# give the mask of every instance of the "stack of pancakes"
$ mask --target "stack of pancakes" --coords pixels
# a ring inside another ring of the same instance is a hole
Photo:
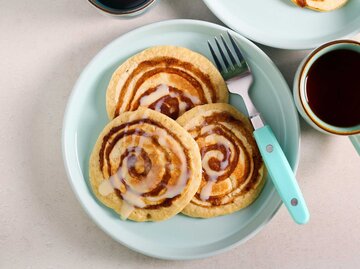
[[[258,196],[265,182],[265,168],[252,134],[252,128],[247,118],[227,103],[228,95],[226,84],[218,71],[208,59],[201,55],[185,48],[170,46],[159,46],[147,49],[125,61],[114,73],[108,87],[106,97],[106,107],[110,121],[99,136],[90,158],[90,181],[93,192],[102,203],[116,211],[123,218],[138,221],[158,221],[167,219],[181,212],[189,216],[205,218],[228,214],[250,205]]]

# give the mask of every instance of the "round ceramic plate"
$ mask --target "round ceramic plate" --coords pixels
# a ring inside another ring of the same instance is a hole
[[[360,30],[360,0],[349,0],[347,4],[341,8],[337,10],[329,12],[320,12],[298,7],[289,0],[254,0],[250,1],[230,0],[223,0],[219,1],[209,0],[203,0],[216,16],[231,28],[252,40],[269,46],[288,49],[307,49],[316,47],[323,43],[344,37],[354,35]]]
[[[259,198],[249,207],[231,215],[207,219],[195,219],[180,214],[166,221],[155,223],[138,223],[131,221],[123,221],[111,210],[102,205],[93,195],[89,184],[88,173],[89,156],[99,134],[108,121],[105,106],[105,95],[107,86],[112,74],[119,65],[131,56],[151,46],[160,45],[174,45],[186,47],[203,54],[211,59],[206,42],[214,36],[225,32],[229,29],[211,23],[189,20],[173,20],[152,24],[132,31],[118,38],[103,49],[85,68],[75,86],[68,102],[63,125],[63,156],[68,176],[74,191],[85,210],[98,226],[113,238],[129,248],[150,256],[166,259],[192,259],[210,256],[242,243],[255,234],[271,219],[281,204],[272,182],[268,180]],[[241,46],[254,74],[255,80],[250,94],[255,104],[273,129],[292,167],[296,169],[299,153],[299,127],[297,114],[289,88],[278,70],[268,57],[255,45],[238,34],[232,33]],[[240,110],[245,111],[240,97],[232,95],[230,102]]]

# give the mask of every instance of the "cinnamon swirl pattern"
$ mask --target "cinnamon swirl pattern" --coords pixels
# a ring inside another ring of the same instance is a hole
[[[90,178],[91,186],[95,195],[102,203],[116,211],[124,219],[128,218],[137,221],[157,221],[169,218],[181,211],[189,202],[196,192],[201,181],[201,158],[197,144],[187,132],[173,120],[158,112],[145,108],[140,108],[136,111],[123,113],[108,124],[101,133],[96,143],[90,158]]]
[[[197,192],[189,204],[184,208],[183,213],[190,216],[205,218],[228,214],[250,205],[257,197],[263,187],[265,180],[265,170],[263,162],[252,134],[252,127],[247,118],[230,105],[218,103],[199,106],[187,112],[176,121],[189,132],[198,144],[200,150],[202,161],[202,181]]]
[[[176,119],[186,111],[198,105],[221,102],[227,102],[228,98],[228,93],[226,85],[221,75],[212,63],[205,57],[186,48],[170,46],[158,46],[147,49],[125,61],[114,73],[108,87],[106,97],[106,104],[108,115],[110,119],[114,118],[126,111],[134,111],[140,106],[147,107],[162,113],[174,119]]]

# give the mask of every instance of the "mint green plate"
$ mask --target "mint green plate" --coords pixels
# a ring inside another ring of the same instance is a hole
[[[307,49],[316,47],[323,43],[344,37],[354,35],[360,31],[360,0],[349,0],[347,4],[341,8],[337,10],[329,12],[317,12],[312,10],[299,8],[292,3],[291,0],[252,0],[248,1],[234,0],[203,0],[213,13],[229,27],[252,40],[269,46],[287,49]]]
[[[105,106],[105,90],[115,68],[129,57],[148,47],[158,45],[176,45],[186,47],[210,57],[206,43],[207,39],[229,30],[218,25],[202,21],[186,20],[173,20],[152,24],[132,31],[118,38],[103,49],[86,67],[79,78],[69,99],[64,119],[62,143],[64,162],[70,182],[78,199],[88,214],[100,228],[117,241],[134,250],[150,256],[166,259],[192,259],[210,256],[224,251],[244,242],[257,233],[273,216],[282,203],[269,179],[259,198],[249,207],[231,215],[209,219],[197,219],[184,216],[180,214],[169,220],[157,223],[138,223],[130,221],[123,221],[111,210],[102,205],[93,195],[88,182],[88,160],[94,144],[99,134],[108,121]],[[297,166],[299,154],[299,126],[297,114],[289,88],[279,71],[267,56],[255,45],[238,34],[232,33],[241,45],[255,76],[255,82],[251,90],[251,96],[267,122],[271,125],[293,168]],[[231,103],[244,112],[243,105],[240,97],[231,95]]]

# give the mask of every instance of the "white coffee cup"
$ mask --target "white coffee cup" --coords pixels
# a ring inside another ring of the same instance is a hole
[[[360,53],[360,43],[352,40],[337,40],[322,45],[311,52],[301,63],[295,75],[293,89],[294,101],[299,112],[306,122],[316,129],[324,133],[338,135],[344,135],[349,137],[359,155],[360,155],[360,124],[349,127],[338,127],[325,122],[318,117],[312,110],[307,100],[306,93],[306,77],[312,65],[323,55],[331,51],[342,49],[352,50]],[[359,101],[359,107],[360,105],[360,99]]]

